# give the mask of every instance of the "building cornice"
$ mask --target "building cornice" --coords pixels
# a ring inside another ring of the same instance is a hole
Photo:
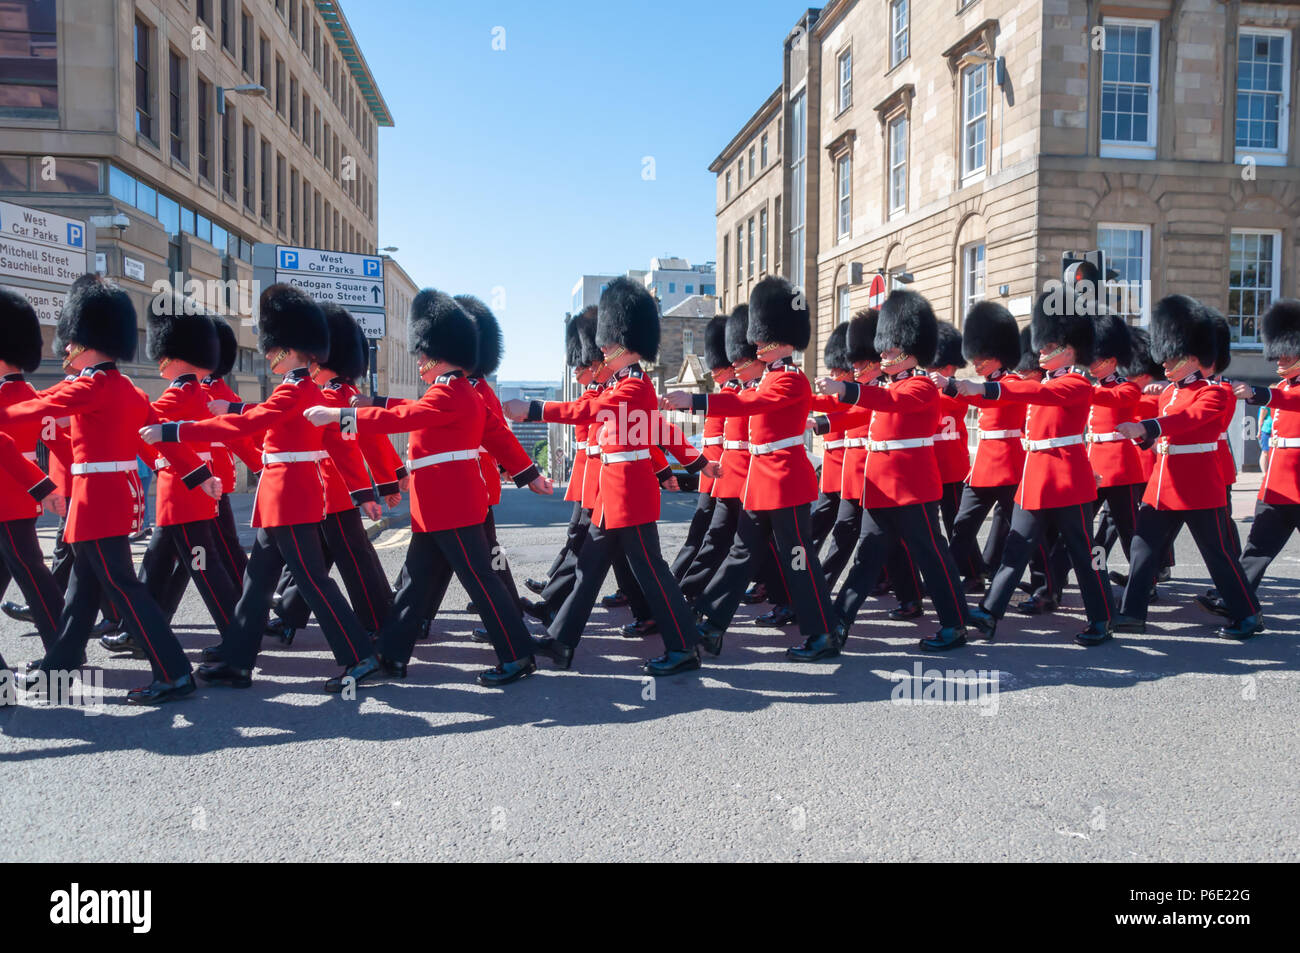
[[[343,60],[357,84],[376,125],[390,127],[394,126],[392,115],[379,89],[378,84],[363,55],[338,0],[314,0],[314,4],[324,21]]]
[[[738,150],[739,146],[745,142],[777,113],[782,94],[782,86],[779,85],[763,104],[747,121],[719,155],[709,164],[708,170],[716,174],[721,173]]]

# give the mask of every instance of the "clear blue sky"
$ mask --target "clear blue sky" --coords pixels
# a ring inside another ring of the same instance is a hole
[[[782,41],[805,8],[777,0],[674,0],[653,4],[614,2],[447,2],[443,0],[344,0],[343,7],[396,122],[379,133],[379,246],[398,245],[395,257],[419,285],[478,296],[492,305],[494,288],[504,291],[504,306],[496,309],[505,331],[506,353],[500,380],[558,379],[562,371],[562,318],[571,305],[570,291],[581,274],[645,269],[654,255],[674,254],[696,263],[714,259],[714,179],[706,167],[780,81]],[[642,179],[643,156],[654,156],[656,178]],[[504,52],[492,49],[496,27],[504,28]]]

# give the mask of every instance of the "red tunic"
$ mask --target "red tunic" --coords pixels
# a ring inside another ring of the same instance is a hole
[[[1223,507],[1226,497],[1226,485],[1214,460],[1224,417],[1224,408],[1233,400],[1224,389],[1198,378],[1189,382],[1169,387],[1161,396],[1160,416],[1151,421],[1143,421],[1149,431],[1158,433],[1156,467],[1147,485],[1143,502],[1160,509],[1181,510]],[[1193,446],[1197,452],[1167,453],[1159,451],[1170,446]]]
[[[1026,451],[1022,442],[1025,422],[1025,412],[1022,404],[990,400],[981,396],[959,397],[965,403],[980,408],[978,431],[979,438],[972,467],[966,481],[971,487],[999,487],[1019,484],[1024,471]],[[1024,381],[1023,377],[1013,372],[1003,372],[987,379],[991,382]]]
[[[0,432],[0,522],[23,519],[31,519],[41,514],[40,500],[56,490],[54,483],[31,458],[34,454],[25,454],[8,434]]]
[[[0,520],[29,518],[40,513],[40,508],[28,491],[35,483],[23,485],[31,473],[24,467],[10,474],[11,479],[0,480]],[[12,441],[14,451],[19,458],[45,476],[36,464],[36,447],[43,433],[50,434],[52,443],[60,439],[54,435],[58,429],[52,420],[43,421],[37,417],[29,420],[7,424],[3,431]],[[0,406],[7,406],[31,399],[38,394],[21,373],[0,377]],[[67,496],[67,484],[52,479],[52,484],[61,494]],[[50,467],[52,476],[56,463],[55,452],[50,450]],[[66,467],[60,464],[64,472],[66,481]],[[66,431],[62,440],[66,445]],[[66,457],[66,446],[61,448]]]
[[[1259,501],[1272,504],[1300,504],[1300,378],[1293,377],[1267,390],[1267,405],[1273,410],[1273,426],[1267,467],[1258,496]],[[1278,446],[1280,441],[1297,440],[1295,446]]]
[[[1065,440],[1067,445],[1027,452],[1016,502],[1026,511],[1071,506],[1096,501],[1097,485],[1082,438],[1092,402],[1093,387],[1083,375],[1067,368],[1053,373],[1042,382],[1004,378],[996,382],[999,400],[1028,406],[1024,427],[1027,441]]]
[[[584,423],[575,425],[574,430],[574,460],[567,490],[564,499],[569,502],[583,502],[584,481],[587,469],[588,454],[586,450],[590,427]],[[594,383],[587,385],[577,400],[590,400],[601,391],[601,385]]]
[[[819,428],[815,431],[823,437],[820,491],[824,494],[839,494],[843,480],[843,464],[845,453],[845,429],[841,407],[837,399],[828,395],[813,395],[811,409],[823,416],[818,418]]]
[[[706,418],[702,432],[701,449],[707,460],[714,462],[719,461],[723,455],[724,427],[724,420],[720,418]],[[710,495],[715,481],[713,477],[702,475],[699,482],[699,493]]]
[[[784,360],[769,364],[756,388],[737,392],[721,391],[715,394],[695,395],[695,409],[705,411],[708,416],[745,417],[749,419],[748,434],[750,465],[741,500],[745,510],[764,511],[809,504],[818,497],[817,477],[805,448],[806,423],[812,399],[811,385],[797,366]]]
[[[1118,423],[1138,421],[1138,403],[1142,394],[1136,384],[1113,375],[1093,386],[1093,405],[1088,418],[1088,458],[1094,472],[1099,478],[1098,487],[1125,486],[1144,483],[1145,479],[1139,450],[1131,440],[1118,437],[1116,430]]]
[[[163,457],[153,460],[158,471],[156,522],[160,527],[216,518],[218,502],[200,488],[190,489]],[[208,419],[212,417],[207,408],[208,398],[194,375],[182,375],[171,382],[161,395],[152,405],[160,420],[167,422]],[[211,465],[213,456],[210,444],[203,440],[190,440],[185,444],[203,460]]]
[[[1227,434],[1236,414],[1236,398],[1232,391],[1233,385],[1221,379],[1215,379],[1210,383],[1224,390],[1228,398],[1222,422],[1222,426],[1215,458],[1225,485],[1230,486],[1235,483],[1237,475],[1236,461],[1232,453]]]
[[[723,470],[722,476],[712,485],[712,494],[715,499],[741,499],[748,476],[750,461],[748,445],[749,417],[719,417],[711,416],[706,418],[706,426],[715,420],[722,426],[722,439],[720,460]],[[719,393],[737,394],[757,387],[757,379],[746,383],[734,378],[720,388]]]
[[[214,474],[221,480],[224,494],[234,493],[236,485],[234,459],[237,455],[253,474],[262,470],[260,443],[247,438],[233,438],[228,441],[216,441],[211,443]],[[222,378],[206,377],[199,383],[209,400],[224,400],[234,404],[241,403],[242,399]]]
[[[971,465],[968,443],[968,433],[965,421],[967,406],[963,400],[940,394],[939,426],[935,433],[935,451],[939,466],[941,483],[945,484],[963,482],[970,471]]]
[[[499,504],[501,497],[501,483],[500,472],[496,459],[484,448],[480,454],[480,469],[488,494],[488,506]],[[508,428],[499,398],[489,383],[481,377],[468,378],[474,391],[483,402],[487,411],[498,419],[500,423]]]
[[[0,425],[49,417],[71,417],[72,489],[64,537],[70,544],[133,534],[141,528],[145,501],[136,463],[137,455],[153,456],[153,451],[139,438],[139,428],[160,422],[150,403],[112,361],[84,369],[76,378],[60,383],[33,398],[0,409]],[[187,485],[197,487],[212,475],[208,467],[189,448],[174,445],[158,448],[184,478]]]
[[[1135,409],[1136,420],[1152,419],[1159,414],[1159,405],[1161,394],[1143,394],[1139,399]],[[1143,482],[1148,481],[1154,469],[1156,454],[1154,447],[1138,450],[1143,476]]]
[[[365,490],[353,494],[353,502],[357,504],[374,499],[375,492],[380,496],[388,496],[400,492],[399,481],[407,475],[406,467],[391,440],[385,435],[369,433],[355,435],[355,450],[360,454],[350,453],[348,466],[357,471],[359,476],[348,482],[364,484]],[[354,382],[333,377],[321,391],[329,406],[350,407],[352,398],[361,394]],[[376,489],[371,489],[362,467],[368,467]]]
[[[933,502],[941,498],[942,492],[939,467],[932,439],[938,428],[940,411],[940,394],[934,383],[922,372],[913,370],[894,376],[884,387],[851,385],[841,400],[874,410],[868,433],[862,502],[866,508],[882,508]],[[904,442],[915,445],[898,447],[889,445]]]

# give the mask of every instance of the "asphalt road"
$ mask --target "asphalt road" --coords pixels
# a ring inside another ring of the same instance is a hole
[[[99,711],[26,705],[0,713],[0,826],[22,835],[0,840],[0,860],[1138,860],[1296,860],[1300,852],[1300,762],[1296,756],[1300,541],[1288,545],[1263,593],[1270,630],[1248,644],[1225,643],[1188,599],[1208,583],[1190,539],[1183,539],[1174,580],[1152,612],[1153,632],[1087,650],[1069,641],[1083,623],[1076,591],[1056,617],[1004,622],[998,639],[937,658],[915,650],[916,638],[935,626],[885,621],[886,603],[868,602],[844,656],[812,667],[787,663],[782,652],[797,636],[748,624],[760,608],[743,607],[721,657],[696,674],[651,684],[636,668],[660,643],[619,637],[626,610],[595,612],[571,673],[550,670],[501,691],[478,688],[471,675],[492,662],[490,649],[470,642],[464,590],[452,585],[435,640],[418,644],[408,681],[364,690],[351,702],[321,693],[320,682],[337,671],[314,625],[287,650],[268,643],[252,690],[207,689],[178,704],[140,711],[115,702],[125,689],[148,680],[144,662],[114,660],[92,643],[91,665],[102,666],[109,702]],[[561,540],[568,505],[508,489],[497,519],[518,580],[544,572]],[[988,690],[966,704],[900,704],[896,694],[936,684],[969,676]],[[216,632],[192,590],[177,617],[180,639],[196,653]],[[660,534],[670,559],[683,536],[694,498],[667,496]],[[3,618],[0,651],[15,666],[37,655],[39,643]],[[405,548],[406,530],[390,529],[376,541],[384,563],[395,574]],[[1249,492],[1242,491],[1237,511],[1249,513]]]

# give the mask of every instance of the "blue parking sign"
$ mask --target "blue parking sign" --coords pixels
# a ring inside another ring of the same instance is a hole
[[[67,228],[67,242],[70,247],[83,247],[84,239],[84,230],[81,224],[77,223],[68,223]]]
[[[280,254],[280,261],[279,265],[280,269],[289,270],[296,270],[298,267],[298,254],[295,250],[281,249]]]
[[[381,264],[379,259],[363,259],[363,274],[367,277],[378,277],[381,272]]]

